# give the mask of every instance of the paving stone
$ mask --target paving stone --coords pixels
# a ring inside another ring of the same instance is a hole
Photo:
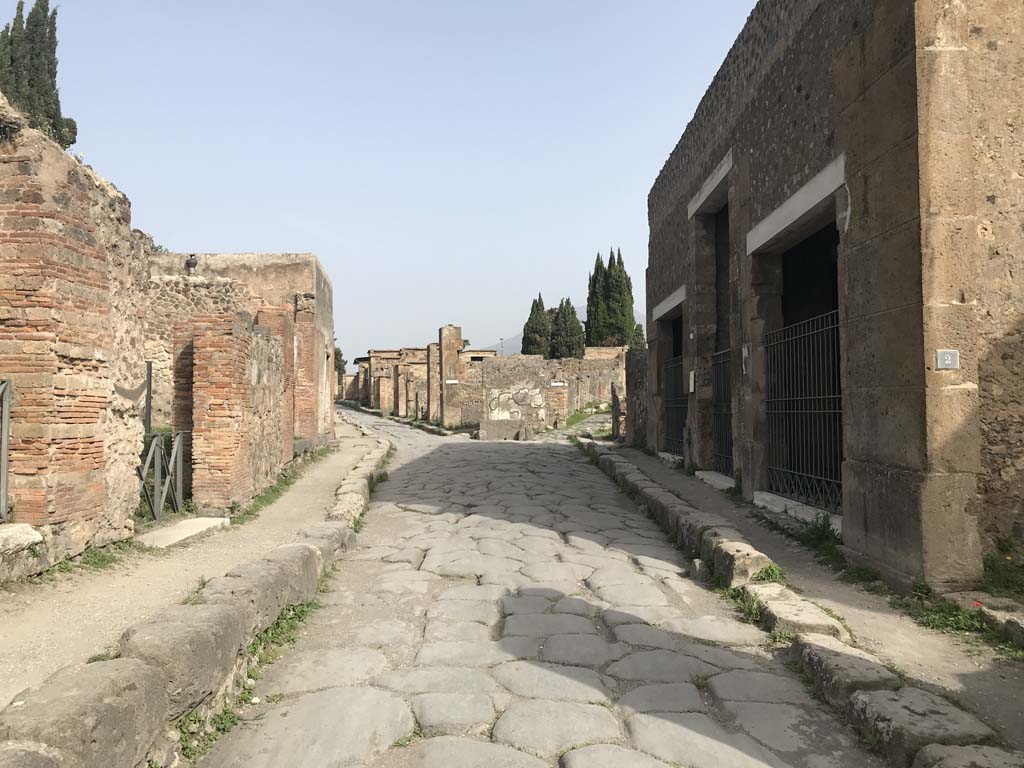
[[[654,712],[703,712],[706,708],[697,687],[689,683],[672,683],[668,684],[657,684],[642,686],[626,693],[617,702],[618,706],[628,714]]]
[[[880,751],[898,765],[909,765],[919,750],[930,744],[962,746],[987,742],[996,735],[991,729],[972,715],[956,707],[937,695],[913,687],[906,687],[896,691],[864,691],[855,693],[850,700],[850,717],[855,727],[874,741]]]
[[[564,597],[555,603],[552,609],[554,613],[559,613],[570,614],[587,617],[594,617],[602,610],[609,606],[602,601],[596,601],[578,597]]]
[[[542,596],[556,601],[566,596],[576,595],[582,593],[582,588],[580,582],[551,581],[547,582],[525,582],[519,589],[520,596]]]
[[[528,577],[541,581],[582,581],[594,571],[593,567],[572,563],[539,563],[529,565],[523,568],[521,572]]]
[[[221,737],[203,764],[204,768],[233,768],[240,765],[249,768],[279,768],[284,765],[294,765],[296,756],[301,756],[302,765],[316,766],[362,764],[375,758],[397,741],[413,733],[416,724],[405,702],[398,696],[371,688],[334,688],[283,702],[268,709],[255,728],[239,728]]]
[[[544,637],[559,634],[591,634],[596,633],[596,629],[592,621],[582,617],[566,614],[516,614],[506,618],[503,629],[503,636]]]
[[[626,721],[631,743],[639,749],[667,762],[694,768],[784,768],[784,764],[747,735],[728,732],[704,714],[665,713],[656,715],[644,714],[633,715]]]
[[[683,642],[676,648],[679,652],[696,657],[724,670],[737,669],[757,670],[763,666],[770,660],[762,649],[752,649],[741,652],[732,651],[728,649],[696,643]]]
[[[613,627],[613,634],[617,640],[636,646],[644,646],[668,650],[676,650],[679,644],[679,639],[675,634],[658,629],[645,624],[624,624]]]
[[[587,634],[567,634],[550,636],[544,642],[541,654],[542,659],[553,663],[595,667],[600,667],[629,653],[631,649],[628,645],[621,643],[610,643],[597,635]]]
[[[487,728],[495,716],[494,707],[490,696],[483,694],[460,693],[427,693],[414,696],[411,701],[413,713],[421,728],[428,733],[462,734],[475,729]]]
[[[603,587],[597,590],[598,597],[613,605],[620,605],[624,604],[644,606],[664,606],[668,604],[668,600],[662,591],[652,584],[648,585],[638,584],[640,585],[627,585]]]
[[[1024,768],[1024,753],[1006,751],[995,747],[977,746],[953,746],[929,745],[919,752],[913,764],[913,768]]]
[[[680,611],[673,607],[653,606],[633,606],[629,605],[610,608],[602,612],[601,616],[604,623],[610,627],[614,627],[623,624],[648,624],[654,626],[660,626],[682,619]]]
[[[413,625],[401,620],[385,620],[373,621],[349,627],[341,633],[340,638],[346,645],[373,648],[387,647],[405,640],[417,632]]]
[[[831,636],[816,634],[799,635],[794,642],[794,647],[799,654],[803,668],[814,679],[816,691],[827,701],[837,707],[845,707],[853,693],[858,690],[895,690],[901,686],[901,680],[880,663],[877,657],[848,645]]]
[[[547,768],[545,762],[512,748],[474,739],[445,736],[424,740],[403,749],[394,750],[383,760],[374,764],[374,768],[482,768]]]
[[[758,628],[729,617],[707,615],[694,618],[680,618],[666,622],[662,628],[677,633],[683,637],[734,646],[763,645],[768,635]]]
[[[613,745],[597,745],[571,750],[563,755],[559,765],[563,768],[670,768],[666,764],[640,752]]]
[[[638,572],[627,565],[623,565],[599,569],[593,572],[586,580],[587,586],[596,591],[603,588],[621,586],[633,586],[652,585],[652,581],[649,577]]]
[[[607,708],[591,704],[537,700],[514,702],[496,722],[492,735],[494,740],[546,758],[552,758],[566,748],[579,745],[620,740],[621,734],[618,722]]]
[[[439,595],[437,599],[443,601],[453,600],[462,601],[497,601],[508,594],[508,589],[498,585],[461,585],[447,590]]]
[[[524,597],[506,597],[501,600],[501,610],[506,614],[538,614],[543,613],[551,607],[552,603],[548,598],[540,596],[528,596]]]
[[[722,709],[733,718],[736,724],[758,741],[776,753],[797,762],[799,757],[808,754],[830,754],[856,752],[857,748],[849,732],[833,718],[812,708],[787,704],[755,702],[727,702]]]
[[[406,548],[382,558],[385,562],[400,563],[407,563],[418,569],[424,558],[424,551],[417,548]]]
[[[433,642],[424,644],[416,657],[416,664],[424,666],[450,665],[475,667],[492,665],[513,660],[538,658],[539,652],[539,644],[535,639],[527,637],[510,637],[499,641],[467,642]]]
[[[734,670],[710,677],[707,682],[709,692],[718,702],[729,701],[805,704],[810,705],[812,700],[801,682],[795,679],[763,672],[744,670]]]
[[[712,675],[720,670],[700,659],[664,650],[638,652],[627,656],[609,666],[607,670],[608,674],[620,679],[650,682],[689,682],[696,677]]]
[[[475,692],[488,693],[494,692],[498,688],[497,684],[489,674],[480,670],[462,667],[421,667],[386,673],[375,680],[376,685],[409,694],[438,692],[449,693],[471,693]]]
[[[495,680],[514,694],[525,698],[544,699],[590,703],[608,703],[608,693],[601,681],[600,676],[593,670],[581,667],[556,664],[521,661],[502,664],[491,670]]]
[[[264,698],[271,694],[292,694],[319,690],[332,687],[350,687],[364,683],[386,671],[389,665],[383,653],[378,649],[341,647],[290,654],[267,668],[256,689],[257,693]]]
[[[428,619],[437,619],[475,622],[489,626],[497,624],[501,618],[500,612],[494,602],[488,602],[457,600],[435,602],[427,611]]]
[[[486,625],[476,622],[453,621],[441,618],[428,621],[424,633],[424,640],[429,641],[487,641],[491,639],[491,629]]]

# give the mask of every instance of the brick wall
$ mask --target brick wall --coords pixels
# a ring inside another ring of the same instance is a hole
[[[249,445],[244,429],[249,403],[249,369],[251,333],[243,319],[233,315],[198,315],[193,320],[193,421],[192,442],[193,464],[193,498],[201,508],[227,509],[235,504],[244,504],[252,496],[252,475],[249,469]]]
[[[141,331],[137,320],[144,308],[142,285],[146,274],[145,256],[130,227],[130,203],[121,193],[38,132],[24,127],[24,121],[0,98],[0,120],[6,140],[0,145],[0,369],[13,385],[10,480],[13,521],[37,526],[44,537],[47,562],[80,553],[89,544],[101,545],[132,535],[132,514],[138,501],[134,472],[143,439],[139,406],[144,384]]]

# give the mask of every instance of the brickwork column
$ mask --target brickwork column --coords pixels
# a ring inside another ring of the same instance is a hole
[[[251,409],[249,366],[252,331],[246,320],[234,315],[202,315],[194,317],[193,358],[193,498],[200,507],[222,509],[247,502],[253,495],[246,421]]]

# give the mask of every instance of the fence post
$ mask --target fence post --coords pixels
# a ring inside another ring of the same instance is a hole
[[[162,512],[163,500],[162,488],[163,486],[163,478],[162,474],[163,466],[163,459],[162,454],[163,444],[162,435],[159,434],[151,436],[153,449],[154,473],[154,481],[153,506],[154,519],[159,520]]]
[[[9,515],[8,480],[9,456],[10,416],[11,390],[11,382],[0,382],[0,402],[2,402],[2,414],[0,422],[2,426],[2,435],[0,435],[0,482],[0,502],[2,506],[0,510],[0,520],[6,521]]]
[[[174,436],[174,445],[175,465],[173,469],[175,477],[175,494],[177,501],[178,511],[181,512],[184,504],[183,493],[183,475],[184,461],[183,457],[184,449],[184,440],[183,433],[179,432]]]

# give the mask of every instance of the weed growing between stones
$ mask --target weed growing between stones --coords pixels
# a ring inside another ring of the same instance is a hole
[[[199,602],[199,594],[209,581],[206,577],[200,577],[197,581],[196,585],[192,588],[182,601],[183,606]]]
[[[984,557],[984,579],[980,589],[994,596],[1024,599],[1024,551],[1019,551],[1011,539],[1001,537],[997,539],[995,549]]]
[[[357,533],[361,532],[365,526],[367,522],[367,513],[364,509],[357,518],[353,521],[352,525],[352,529]]]
[[[417,741],[423,738],[423,733],[418,724],[417,724],[413,731],[406,736],[396,741],[392,745],[393,748],[407,748]]]
[[[248,656],[259,665],[271,664],[279,658],[283,649],[293,644],[297,640],[299,627],[313,612],[321,607],[318,601],[314,600],[287,606],[275,622],[256,636],[248,648]]]
[[[98,571],[112,567],[120,563],[129,556],[145,550],[133,541],[123,541],[110,544],[101,548],[88,548],[79,556],[61,561],[42,573],[32,576],[26,577],[25,582],[30,583],[46,583],[51,582],[61,575],[71,575],[84,571]]]
[[[785,583],[785,574],[780,566],[773,562],[759,570],[753,577],[753,581],[758,582]]]
[[[986,624],[980,612],[965,609],[959,605],[937,598],[927,584],[920,579],[916,581],[911,595],[902,597],[898,596],[890,599],[891,606],[905,613],[921,626],[948,634],[957,635],[969,640],[987,644],[1003,657],[1018,660],[1024,660],[1024,650],[1010,643],[1002,632]]]
[[[221,735],[229,732],[241,722],[237,713],[226,705],[222,710],[213,716],[206,722],[202,714],[197,710],[179,720],[178,727],[180,738],[180,750],[182,757],[194,763],[207,754]]]
[[[90,664],[100,662],[112,660],[118,657],[118,652],[115,650],[108,650],[93,655],[87,659],[86,664]]]
[[[740,615],[743,621],[756,625],[761,623],[763,616],[763,606],[758,600],[741,588],[731,588],[733,589],[723,590],[722,593],[726,599],[730,602]]]

